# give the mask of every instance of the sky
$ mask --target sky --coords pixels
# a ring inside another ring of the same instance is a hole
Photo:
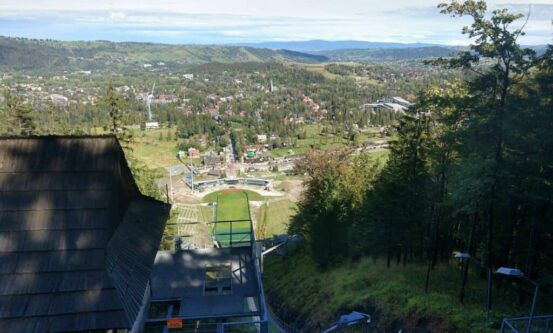
[[[439,12],[436,7],[440,0],[154,0],[0,0],[0,35],[15,37],[67,40],[99,40],[153,42],[177,44],[222,44],[247,42],[321,40],[359,40],[379,42],[428,43],[455,45],[469,44],[467,38],[461,34],[462,27],[470,22],[467,18],[452,18]],[[553,43],[553,0],[488,0],[489,9],[505,8],[524,14],[531,14],[525,29],[527,34],[521,42],[529,45]],[[522,25],[524,21],[519,21],[514,27]]]

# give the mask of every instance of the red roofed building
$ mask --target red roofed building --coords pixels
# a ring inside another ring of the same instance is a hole
[[[188,149],[187,153],[188,157],[195,158],[199,158],[200,156],[200,151],[197,149],[192,147]]]

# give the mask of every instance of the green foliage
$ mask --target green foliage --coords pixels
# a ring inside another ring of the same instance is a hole
[[[219,123],[213,119],[210,115],[206,114],[200,114],[195,113],[184,116],[182,121],[179,121],[176,132],[176,137],[184,139],[188,139],[194,136],[201,135],[205,135],[211,140],[215,140],[216,137],[222,135],[226,132]]]
[[[431,181],[427,166],[427,135],[428,118],[413,109],[401,119],[398,128],[398,140],[391,142],[391,151],[388,161],[379,178],[374,184],[374,189],[368,193],[368,197],[363,206],[357,213],[356,223],[354,231],[357,245],[355,255],[387,256],[388,266],[393,258],[405,263],[413,257],[421,257],[425,251],[424,242],[427,236],[427,230],[426,225],[430,215],[429,200],[429,193]]]
[[[114,134],[118,133],[121,126],[121,120],[123,116],[123,111],[126,106],[125,101],[118,95],[113,86],[112,80],[108,85],[104,99],[105,106],[108,111],[109,115],[111,119],[111,130]]]
[[[405,332],[423,332],[491,333],[499,331],[499,323],[489,326],[485,324],[482,300],[485,294],[486,282],[476,269],[469,272],[471,282],[468,288],[467,299],[464,305],[455,300],[461,276],[459,263],[451,261],[438,264],[435,269],[435,282],[430,293],[424,293],[424,278],[426,267],[420,264],[394,265],[388,268],[385,260],[365,258],[352,262],[346,261],[321,274],[317,263],[304,253],[299,253],[283,257],[277,256],[268,258],[264,264],[264,285],[272,307],[282,319],[307,332],[315,332],[322,328],[329,327],[337,318],[351,311],[365,312],[372,314],[372,331],[387,332],[396,332],[401,329]],[[506,316],[513,313],[525,313],[529,306],[528,302],[517,304],[514,294],[502,296],[492,314],[492,320],[497,323]]]
[[[2,113],[5,117],[4,120],[6,128],[6,132],[12,135],[21,135],[26,136],[34,134],[36,128],[34,111],[30,105],[24,102],[22,97],[16,94],[12,94],[10,90],[6,90],[4,94],[5,104]]]
[[[348,245],[350,228],[353,223],[354,214],[363,200],[365,192],[375,174],[371,171],[377,169],[376,164],[370,162],[365,155],[352,161],[350,154],[346,149],[341,151],[314,151],[307,154],[306,160],[296,166],[296,173],[308,173],[308,179],[304,182],[305,190],[298,204],[298,212],[291,222],[289,229],[289,233],[300,233],[306,236],[308,240],[310,252],[313,258],[320,266],[325,267],[340,260],[347,255],[350,249]]]
[[[278,235],[286,233],[286,231],[295,212],[296,204],[288,199],[279,199],[277,200],[272,200],[267,202],[260,207],[256,238],[259,239],[264,239],[272,237],[274,235]]]
[[[111,69],[126,69],[142,65],[147,62],[165,62],[168,68],[173,68],[183,64],[201,64],[211,62],[252,62],[275,61],[319,62],[327,60],[326,56],[314,55],[284,50],[274,50],[235,46],[197,45],[170,45],[146,43],[118,43],[102,41],[65,42],[61,41],[0,37],[0,48],[2,52],[0,59],[0,68],[12,70],[31,70],[44,72],[59,70],[101,70],[107,67]]]
[[[350,49],[325,51],[321,53],[329,57],[332,61],[343,62],[380,63],[404,61],[413,63],[418,60],[439,57],[445,57],[456,52],[460,48],[439,46],[429,46],[427,47],[401,48],[385,48],[363,49]],[[344,66],[334,66],[329,69],[334,73],[343,74],[351,71]]]
[[[125,155],[134,179],[142,194],[153,198],[158,200],[165,201],[165,198],[157,184],[157,179],[164,177],[164,171],[157,169],[151,169],[136,158],[131,150],[127,148],[125,151]]]
[[[392,142],[388,163],[380,173],[365,185],[367,190],[355,206],[350,198],[351,186],[342,186],[340,180],[349,168],[329,157],[306,161],[312,165],[306,169],[310,177],[296,217],[289,231],[303,233],[308,240],[311,257],[320,267],[335,262],[348,254],[351,259],[369,255],[375,258],[386,258],[386,266],[391,267],[392,260],[402,264],[428,262],[425,284],[432,289],[436,282],[436,267],[456,250],[470,253],[494,270],[502,266],[520,268],[528,277],[538,280],[548,295],[553,288],[551,282],[553,253],[551,249],[553,226],[550,222],[553,215],[553,138],[553,101],[551,94],[553,83],[553,45],[540,57],[536,58],[534,51],[522,48],[517,41],[524,31],[510,28],[520,16],[499,9],[487,16],[485,1],[455,1],[440,5],[444,13],[472,18],[473,24],[462,31],[474,40],[470,51],[453,58],[434,61],[448,68],[461,68],[467,72],[466,80],[428,89],[420,94],[417,104],[409,109],[396,126],[397,139]],[[468,270],[465,263],[458,292],[460,302],[465,301]],[[531,294],[530,285],[518,282],[519,299],[528,300]],[[498,277],[495,281],[498,293],[507,294],[512,287]],[[349,238],[344,237],[344,230],[349,230]]]

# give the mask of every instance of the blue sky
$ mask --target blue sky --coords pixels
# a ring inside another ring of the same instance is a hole
[[[83,40],[142,41],[183,44],[190,43],[214,44],[246,42],[305,40],[315,39],[334,40],[360,40],[384,42],[419,42],[458,45],[467,43],[467,39],[460,33],[462,26],[468,23],[467,19],[451,18],[438,12],[436,6],[439,0],[206,0],[97,0],[93,1],[59,0],[1,0],[0,5],[0,35],[11,36],[68,40]],[[531,13],[526,29],[527,33],[522,42],[526,44],[544,44],[553,42],[553,0],[496,0],[488,2],[490,9],[506,7],[516,12]]]

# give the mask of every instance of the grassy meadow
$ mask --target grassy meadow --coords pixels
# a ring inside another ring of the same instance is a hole
[[[262,205],[260,209],[259,219],[257,233],[257,237],[261,239],[264,238],[271,237],[272,235],[285,234],[287,230],[290,220],[295,213],[295,203],[294,203],[287,199],[277,199],[279,200],[269,201]]]
[[[431,274],[428,295],[424,289],[427,263],[415,263],[404,265],[394,263],[387,269],[385,260],[365,258],[358,261],[345,261],[333,268],[321,271],[305,252],[301,250],[297,253],[283,257],[275,256],[266,259],[264,269],[265,287],[269,296],[273,293],[287,308],[286,312],[302,318],[309,318],[309,325],[320,325],[325,327],[342,314],[354,310],[373,314],[380,330],[387,331],[401,320],[412,329],[423,324],[433,332],[479,333],[498,332],[503,317],[527,316],[531,304],[520,303],[515,284],[507,284],[501,292],[494,288],[491,314],[492,324],[487,326],[485,319],[486,278],[476,266],[470,265],[464,305],[458,301],[461,282],[461,264],[456,259],[446,263],[438,264]],[[538,313],[548,312],[545,304],[538,308]],[[291,322],[294,318],[284,318]]]
[[[136,131],[134,141],[131,145],[132,151],[135,158],[136,158],[150,168],[154,169],[166,167],[180,163],[176,156],[178,151],[177,143],[174,139],[168,140],[164,139],[159,141],[160,133],[166,139],[168,131],[174,132],[174,129],[157,129],[159,130]]]

